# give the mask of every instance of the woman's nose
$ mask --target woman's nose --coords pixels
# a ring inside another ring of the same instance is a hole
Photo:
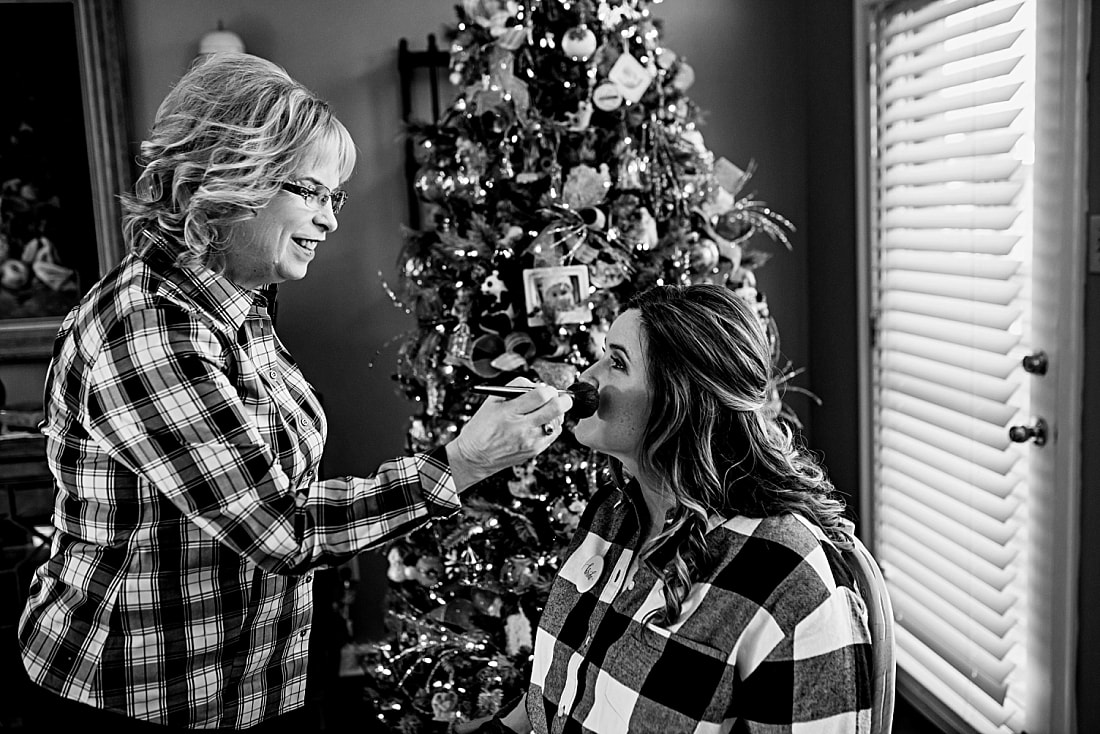
[[[321,207],[316,213],[314,219],[315,223],[322,227],[329,233],[334,232],[339,228],[338,220],[332,209],[331,202]]]

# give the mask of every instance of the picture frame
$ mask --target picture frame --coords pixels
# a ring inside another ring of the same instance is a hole
[[[587,297],[590,290],[588,268],[582,264],[574,266],[542,267],[523,270],[523,280],[527,318],[529,326],[569,323],[588,323],[593,319]]]
[[[128,159],[129,129],[121,12],[118,0],[0,0],[0,55],[7,70],[19,69],[20,82],[8,84],[13,90],[2,123],[7,156],[0,161],[0,192],[7,196],[0,264],[0,304],[0,363],[48,360],[59,325],[74,301],[121,259],[124,248],[118,195],[129,188],[133,176]],[[12,212],[26,214],[39,220],[12,222]],[[28,43],[38,46],[40,52],[27,55]],[[23,267],[8,261],[22,260]]]

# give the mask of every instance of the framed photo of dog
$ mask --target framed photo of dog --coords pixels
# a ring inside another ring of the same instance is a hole
[[[576,266],[542,267],[523,270],[523,281],[527,319],[530,326],[569,323],[589,323],[592,317],[588,302],[590,288],[588,267],[582,265]]]

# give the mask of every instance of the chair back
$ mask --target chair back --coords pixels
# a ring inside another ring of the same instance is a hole
[[[896,663],[895,658],[895,637],[893,609],[881,570],[876,560],[858,537],[853,537],[853,549],[843,553],[854,576],[868,613],[868,623],[872,645],[872,734],[891,734],[894,708]]]

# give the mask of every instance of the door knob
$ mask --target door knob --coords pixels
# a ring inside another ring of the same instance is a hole
[[[1009,436],[1012,441],[1018,443],[1024,443],[1030,440],[1034,442],[1036,446],[1044,446],[1047,440],[1047,425],[1044,419],[1038,417],[1031,426],[1018,425],[1009,427]]]
[[[1023,357],[1021,361],[1024,369],[1028,372],[1034,374],[1042,375],[1046,374],[1048,367],[1048,358],[1045,352],[1040,351]]]

